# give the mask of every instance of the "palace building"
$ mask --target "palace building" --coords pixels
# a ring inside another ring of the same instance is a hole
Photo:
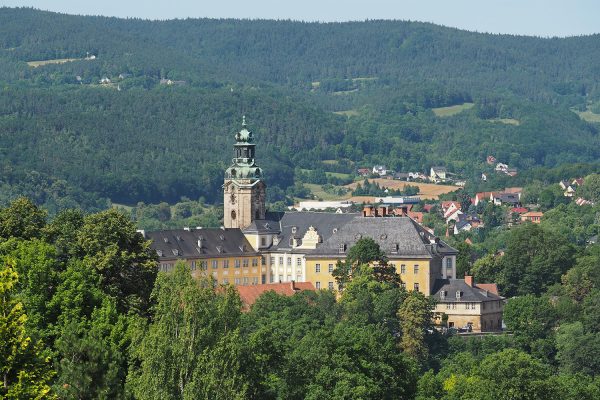
[[[344,260],[349,249],[362,237],[370,237],[378,243],[400,275],[404,286],[431,296],[436,288],[436,281],[456,278],[456,251],[403,213],[366,210],[362,213],[288,212],[267,212],[266,207],[266,185],[263,179],[263,172],[256,162],[256,147],[253,134],[248,128],[244,117],[241,129],[235,136],[234,157],[231,164],[225,171],[223,190],[224,200],[224,223],[222,228],[188,228],[144,233],[158,254],[160,271],[169,271],[177,260],[185,260],[195,275],[206,274],[213,276],[218,284],[249,285],[294,282],[311,282],[316,289],[337,289],[332,274],[337,262]]]

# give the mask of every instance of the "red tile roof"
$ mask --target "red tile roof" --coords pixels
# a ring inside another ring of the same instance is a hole
[[[244,305],[244,308],[247,309],[254,304],[261,295],[269,291],[273,291],[278,294],[287,296],[291,296],[300,291],[307,290],[316,290],[311,282],[288,282],[284,283],[261,284],[248,286],[236,286],[236,288]]]
[[[477,283],[476,286],[477,288],[488,291],[489,292],[494,294],[499,295],[498,292],[497,284],[495,283]]]

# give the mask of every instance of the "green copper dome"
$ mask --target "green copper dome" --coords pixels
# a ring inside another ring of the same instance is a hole
[[[254,137],[251,131],[247,127],[246,121],[244,115],[242,123],[242,129],[237,133],[235,135],[236,142],[234,146],[235,157],[232,161],[232,165],[225,171],[225,178],[230,179],[257,180],[262,178],[262,169],[257,166],[255,162],[255,144],[253,143]]]

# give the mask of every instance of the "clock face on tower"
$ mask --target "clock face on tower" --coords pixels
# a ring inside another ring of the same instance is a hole
[[[231,204],[235,204],[236,198],[235,194],[233,192],[230,197],[230,202]]]

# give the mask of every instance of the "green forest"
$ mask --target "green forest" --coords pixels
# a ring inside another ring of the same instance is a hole
[[[0,210],[0,354],[0,397],[10,399],[405,399],[543,400],[547,399],[592,400],[600,397],[600,367],[597,356],[600,349],[600,247],[577,241],[578,227],[598,230],[600,220],[587,218],[598,214],[599,208],[558,205],[540,225],[528,223],[507,231],[491,233],[482,245],[459,245],[458,273],[473,273],[478,282],[495,280],[507,301],[504,314],[507,333],[473,338],[438,331],[431,326],[434,300],[418,292],[403,289],[394,268],[385,265],[385,254],[372,239],[364,238],[349,250],[345,264],[339,263],[333,273],[343,289],[340,296],[329,290],[300,292],[290,297],[266,292],[246,311],[234,286],[218,285],[209,278],[194,279],[187,265],[180,262],[172,273],[156,272],[156,254],[128,216],[114,209],[88,214],[70,208],[49,219],[48,211],[21,197]],[[473,253],[487,253],[473,263]],[[367,264],[377,260],[377,268]]]
[[[574,163],[593,163],[600,157],[600,103],[598,35],[567,38],[541,38],[473,33],[424,23],[396,21],[376,21],[337,23],[219,19],[195,19],[160,21],[67,15],[22,8],[0,8],[0,203],[5,204],[24,194],[54,214],[71,206],[95,213],[114,203],[134,206],[139,202],[176,204],[183,197],[208,204],[219,204],[222,173],[232,156],[233,137],[244,113],[258,140],[257,157],[268,183],[271,202],[283,201],[298,179],[298,171],[307,170],[354,174],[357,168],[383,164],[397,171],[427,171],[433,165],[442,165],[473,184],[486,167],[485,158],[490,154],[522,172]]]

